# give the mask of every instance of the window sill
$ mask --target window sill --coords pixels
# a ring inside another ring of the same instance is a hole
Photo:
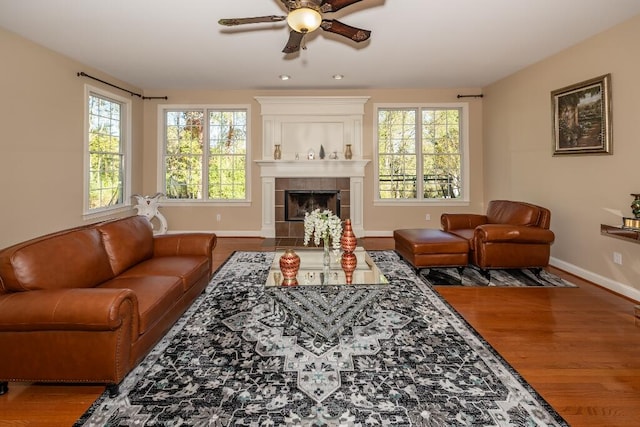
[[[129,204],[125,205],[112,208],[107,208],[99,210],[86,212],[83,213],[83,220],[87,221],[90,220],[100,220],[118,215],[124,213],[131,213],[134,209],[132,205]]]

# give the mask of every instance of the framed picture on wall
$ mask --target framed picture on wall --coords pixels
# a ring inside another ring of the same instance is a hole
[[[554,146],[553,155],[576,154],[612,154],[611,98],[610,90],[611,80],[611,75],[607,74],[602,76],[559,89],[551,92],[553,124],[553,136]]]

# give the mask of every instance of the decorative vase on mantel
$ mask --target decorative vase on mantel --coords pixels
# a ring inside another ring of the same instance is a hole
[[[300,259],[299,255],[295,253],[294,249],[287,249],[281,257],[279,261],[280,269],[282,273],[283,279],[282,286],[293,286],[298,285],[297,276],[300,265]]]
[[[275,146],[273,156],[274,160],[280,160],[281,158],[281,148],[280,144],[275,144]]]
[[[346,144],[345,152],[344,153],[345,159],[349,160],[352,159],[352,153],[351,144]]]

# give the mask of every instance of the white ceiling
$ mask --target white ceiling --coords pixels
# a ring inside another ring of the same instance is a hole
[[[360,45],[320,29],[307,36],[307,49],[290,58],[281,52],[288,38],[286,22],[225,27],[216,24],[220,18],[235,18],[286,14],[280,0],[0,0],[0,26],[142,89],[255,89],[441,87],[471,88],[482,87],[628,19],[640,13],[640,0],[365,0],[324,17],[372,31],[371,40]],[[278,80],[280,74],[291,75],[290,81]],[[339,81],[331,79],[335,73],[346,77]]]

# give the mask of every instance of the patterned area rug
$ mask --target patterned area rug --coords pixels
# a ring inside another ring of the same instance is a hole
[[[430,285],[481,286],[510,287],[577,287],[576,285],[569,282],[556,275],[545,270],[538,271],[531,269],[500,269],[490,270],[483,272],[477,267],[470,265],[461,270],[458,268],[433,268],[420,270],[420,276]]]
[[[274,256],[273,252],[237,252],[220,268],[203,294],[145,359],[120,385],[120,395],[113,399],[104,393],[77,422],[75,426],[157,426],[161,425],[266,426],[567,426],[566,422],[446,303],[392,251],[370,251],[371,256],[389,280],[389,285],[306,287],[265,289],[263,285]]]

